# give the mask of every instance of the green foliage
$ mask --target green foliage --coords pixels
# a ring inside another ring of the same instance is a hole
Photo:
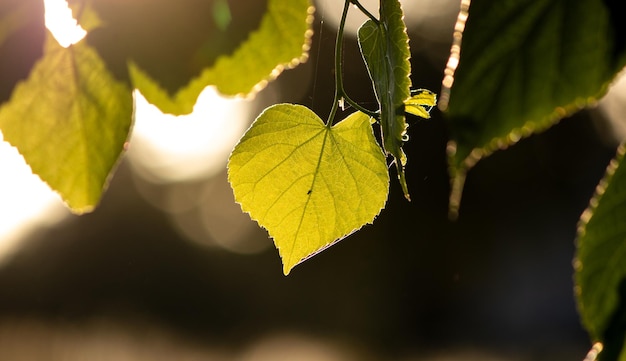
[[[7,94],[0,93],[0,102],[10,99],[0,110],[0,125],[4,138],[18,149],[36,174],[57,191],[74,212],[81,213],[92,210],[99,201],[127,141],[132,122],[132,86],[140,89],[148,99],[164,110],[177,114],[190,112],[200,92],[208,85],[214,85],[225,94],[250,94],[277,76],[281,70],[305,60],[311,34],[310,28],[312,9],[309,0],[250,2],[251,7],[267,7],[263,17],[257,21],[248,18],[251,8],[242,7],[236,10],[231,23],[224,21],[224,4],[215,7],[212,2],[147,0],[114,2],[103,0],[71,0],[70,4],[80,24],[89,31],[88,39],[66,49],[61,47],[51,38],[42,47],[45,33],[42,2],[38,0],[13,0],[0,3],[0,86]]]
[[[69,0],[81,25],[89,30],[88,40],[64,49],[45,33],[41,0],[8,0],[0,2],[0,126],[4,139],[15,145],[36,173],[62,196],[75,213],[89,211],[97,204],[122,153],[132,125],[132,89],[137,87],[148,100],[167,113],[190,113],[199,93],[210,84],[226,95],[252,95],[283,70],[306,60],[312,32],[310,0],[244,0],[247,6],[229,6],[228,1],[162,0]],[[407,140],[405,112],[428,119],[437,95],[424,89],[410,94],[410,48],[399,0],[380,0],[380,19],[374,17],[355,0],[345,1],[335,54],[336,94],[327,123],[304,106],[280,104],[264,110],[238,144],[229,161],[229,178],[241,207],[268,230],[281,254],[285,275],[300,262],[374,220],[386,203],[389,181],[385,153],[393,156],[404,195],[410,197],[404,170],[407,158],[402,147]],[[596,0],[514,0],[497,2],[472,0],[461,55],[446,117],[450,135],[450,166],[454,183],[451,199],[459,198],[465,174],[479,159],[546,128],[594,102],[605,92],[609,82],[626,62],[624,30],[619,28],[616,2]],[[583,322],[594,340],[604,343],[603,360],[626,359],[623,349],[626,332],[626,205],[626,171],[623,144],[581,222],[576,265],[577,296]],[[367,111],[345,93],[341,76],[341,44],[346,16],[351,3],[370,18],[358,31],[359,43],[380,108],[377,112]],[[339,101],[345,101],[358,111],[333,126]],[[370,119],[380,122],[383,151],[373,136]]]
[[[430,112],[437,103],[437,98],[436,94],[429,90],[425,89],[419,89],[414,91],[412,96],[404,102],[405,110],[406,113],[410,114],[426,119],[430,119]]]
[[[283,260],[284,273],[288,274],[295,265],[355,231],[365,224],[372,222],[386,203],[389,184],[389,179],[385,158],[373,135],[369,116],[357,111],[332,127],[325,125],[319,117],[306,107],[298,105],[280,104],[266,109],[257,119],[235,148],[229,160],[229,179],[236,198],[246,212],[270,233]]]
[[[564,117],[592,103],[602,95],[618,69],[623,65],[613,56],[614,44],[607,10],[601,0],[568,1],[564,0],[518,0],[502,2],[476,0],[471,3],[470,14],[464,34],[461,58],[449,104],[448,121],[455,150],[450,166],[458,172],[452,175],[462,180],[468,169],[482,157],[516,142],[521,138],[545,129]]]
[[[464,33],[460,63],[451,95],[447,117],[452,140],[449,148],[454,150],[450,162],[454,182],[451,205],[457,207],[466,172],[481,158],[506,147],[531,134],[544,130],[565,117],[593,103],[604,94],[610,81],[624,64],[623,44],[619,44],[617,25],[612,23],[606,4],[599,0],[585,0],[573,2],[558,0],[492,2],[475,0],[471,3],[469,19]],[[592,201],[592,206],[584,215],[580,234],[576,274],[577,292],[583,322],[595,340],[604,342],[603,360],[616,360],[620,354],[626,333],[625,311],[626,293],[620,287],[624,279],[626,256],[624,245],[626,235],[621,221],[624,217],[623,171],[618,170],[614,176],[608,175],[599,188],[607,190],[602,196]]]
[[[200,92],[208,85],[214,85],[221,94],[228,95],[243,95],[252,94],[264,87],[267,82],[275,78],[283,69],[295,66],[305,59],[312,33],[309,29],[311,21],[312,11],[308,0],[293,0],[286,3],[282,0],[269,0],[268,7],[259,27],[231,54],[225,54],[217,58],[213,65],[205,69],[185,86],[176,91],[172,96],[138,66],[133,61],[129,67],[133,85],[138,88],[148,101],[160,108],[163,112],[178,114],[190,113]]]
[[[604,2],[597,0],[568,1],[558,0],[492,2],[481,0],[475,0],[471,3],[469,19],[464,33],[460,62],[451,94],[447,117],[452,140],[449,148],[454,150],[450,162],[454,182],[451,203],[452,207],[457,207],[466,172],[481,158],[506,147],[531,134],[544,130],[565,117],[593,103],[604,94],[610,81],[624,64],[623,46],[616,37],[618,33]],[[605,351],[600,354],[603,360],[617,360],[626,334],[625,310],[626,294],[619,289],[625,273],[626,255],[624,247],[626,236],[622,222],[626,200],[621,190],[625,181],[619,169],[614,177],[608,176],[600,186],[606,190],[603,196],[592,201],[593,206],[586,212],[580,237],[576,277],[579,303],[583,322],[595,340],[604,342]]]
[[[410,199],[404,171],[407,159],[402,147],[408,137],[406,133],[408,126],[405,119],[404,108],[404,103],[410,96],[411,81],[409,77],[411,70],[409,59],[410,53],[406,28],[403,19],[403,14],[399,1],[380,1],[380,21],[369,20],[362,25],[358,32],[359,43],[371,77],[373,81],[375,90],[380,107],[380,118],[384,149],[394,157],[400,183],[406,198]]]
[[[598,193],[591,202],[591,206],[583,215],[579,234],[577,259],[575,261],[577,292],[580,313],[583,323],[593,339],[604,343],[603,360],[616,360],[620,353],[624,354],[623,345],[626,334],[626,272],[626,222],[622,221],[626,218],[626,167],[624,155],[626,147],[621,145],[616,159],[612,161],[603,180],[598,187]]]
[[[384,206],[388,194],[389,179],[385,158],[373,135],[369,120],[371,115],[378,117],[381,124],[385,150],[395,157],[400,181],[407,197],[408,193],[404,172],[406,157],[401,148],[406,138],[405,106],[415,114],[430,117],[428,112],[436,103],[436,94],[425,90],[418,91],[415,97],[410,97],[410,71],[408,39],[399,0],[381,1],[381,20],[371,18],[358,31],[361,49],[379,100],[380,112],[369,114],[357,110],[361,107],[344,92],[341,74],[341,48],[344,26],[350,3],[345,1],[335,52],[336,93],[330,117],[326,124],[307,107],[283,104],[268,108],[259,117],[234,150],[229,162],[229,179],[234,190],[236,200],[273,238],[283,261],[284,273],[288,274],[295,265],[335,243],[373,220]],[[355,107],[357,111],[336,125],[332,126],[340,99]]]
[[[59,193],[73,211],[79,213],[91,211],[98,202],[106,186],[110,175],[122,152],[130,130],[133,105],[130,90],[124,85],[114,80],[94,50],[83,43],[64,49],[49,35],[43,58],[36,64],[27,80],[17,86],[10,101],[0,109],[0,126],[5,140],[17,147],[35,173]]]

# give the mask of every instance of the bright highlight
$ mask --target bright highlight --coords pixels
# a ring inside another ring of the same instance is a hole
[[[87,33],[77,22],[75,18],[73,17],[72,12],[68,5],[67,1],[61,0],[44,0],[45,12],[45,23],[47,27],[61,46],[66,47],[75,44],[84,38]]]

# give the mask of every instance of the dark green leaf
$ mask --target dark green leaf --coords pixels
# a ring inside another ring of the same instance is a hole
[[[380,23],[369,20],[363,24],[358,33],[359,43],[380,105],[380,119],[383,137],[384,149],[394,157],[399,177],[405,196],[409,198],[408,188],[406,184],[404,169],[407,159],[402,147],[407,138],[406,131],[408,126],[406,122],[404,111],[404,103],[410,96],[410,50],[408,44],[408,38],[404,22],[402,9],[398,0],[380,0]]]
[[[618,156],[610,165],[607,174],[598,187],[597,195],[592,199],[590,208],[582,215],[577,248],[577,256],[575,262],[576,293],[582,322],[594,340],[603,342],[602,360],[617,360],[620,354],[624,354],[623,347],[626,331],[626,221],[626,161],[624,155],[626,148],[623,144],[619,149]]]
[[[614,52],[615,46],[608,11],[601,0],[519,0],[503,1],[473,0],[469,12],[469,17],[463,39],[461,58],[449,104],[449,124],[456,151],[452,167],[458,167],[461,176],[480,158],[517,141],[521,138],[549,127],[562,118],[592,103],[604,93],[609,82],[622,65]]]

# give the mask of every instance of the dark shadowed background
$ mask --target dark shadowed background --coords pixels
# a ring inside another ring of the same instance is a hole
[[[323,360],[581,360],[591,345],[578,320],[573,293],[572,268],[577,222],[616,148],[600,132],[603,120],[597,111],[583,111],[539,135],[533,136],[481,161],[468,175],[458,221],[447,220],[448,183],[446,156],[447,128],[440,112],[434,108],[431,121],[410,117],[407,175],[412,198],[409,204],[401,194],[393,168],[391,190],[386,208],[372,224],[302,264],[285,277],[277,253],[267,235],[236,208],[223,168],[213,177],[173,182],[155,181],[142,176],[130,155],[123,161],[98,209],[90,215],[66,217],[61,223],[33,228],[17,250],[0,265],[0,360],[52,359],[57,360],[100,359]],[[294,102],[312,107],[323,119],[328,114],[333,96],[333,55],[336,26],[330,18],[331,5],[319,3],[310,60],[294,70],[286,71],[254,100],[252,114],[273,102]],[[452,11],[442,11],[442,18],[416,21],[407,14],[412,50],[413,86],[439,92],[456,8],[453,1]],[[353,35],[347,35],[343,63],[347,92],[369,109],[376,108],[371,86]],[[444,35],[432,30],[439,26]],[[179,201],[186,205],[172,208]]]

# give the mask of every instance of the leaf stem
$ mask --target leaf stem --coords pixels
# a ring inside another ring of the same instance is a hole
[[[327,127],[331,127],[339,106],[340,98],[345,95],[343,89],[343,83],[341,67],[342,49],[343,34],[348,11],[349,10],[350,0],[345,0],[341,19],[336,39],[335,48],[335,91],[333,103],[326,125]]]
[[[351,0],[349,1],[357,7],[357,8],[377,25],[379,24],[379,20],[374,16],[357,0]]]
[[[342,96],[345,102],[347,102],[347,103],[358,111],[362,112],[378,120],[381,114],[377,111],[373,111],[365,108],[360,105],[349,97],[348,96],[345,92],[341,92],[344,94]]]
[[[359,4],[357,0],[345,0],[341,19],[337,35],[335,46],[335,93],[332,107],[327,121],[326,126],[330,128],[333,124],[333,120],[338,110],[339,104],[341,99],[345,100],[348,104],[357,110],[377,119],[379,118],[379,113],[374,111],[369,110],[361,106],[349,97],[344,90],[342,68],[342,53],[343,37],[346,20],[350,4],[354,4],[367,14],[371,15]],[[372,19],[378,23],[378,19]]]

